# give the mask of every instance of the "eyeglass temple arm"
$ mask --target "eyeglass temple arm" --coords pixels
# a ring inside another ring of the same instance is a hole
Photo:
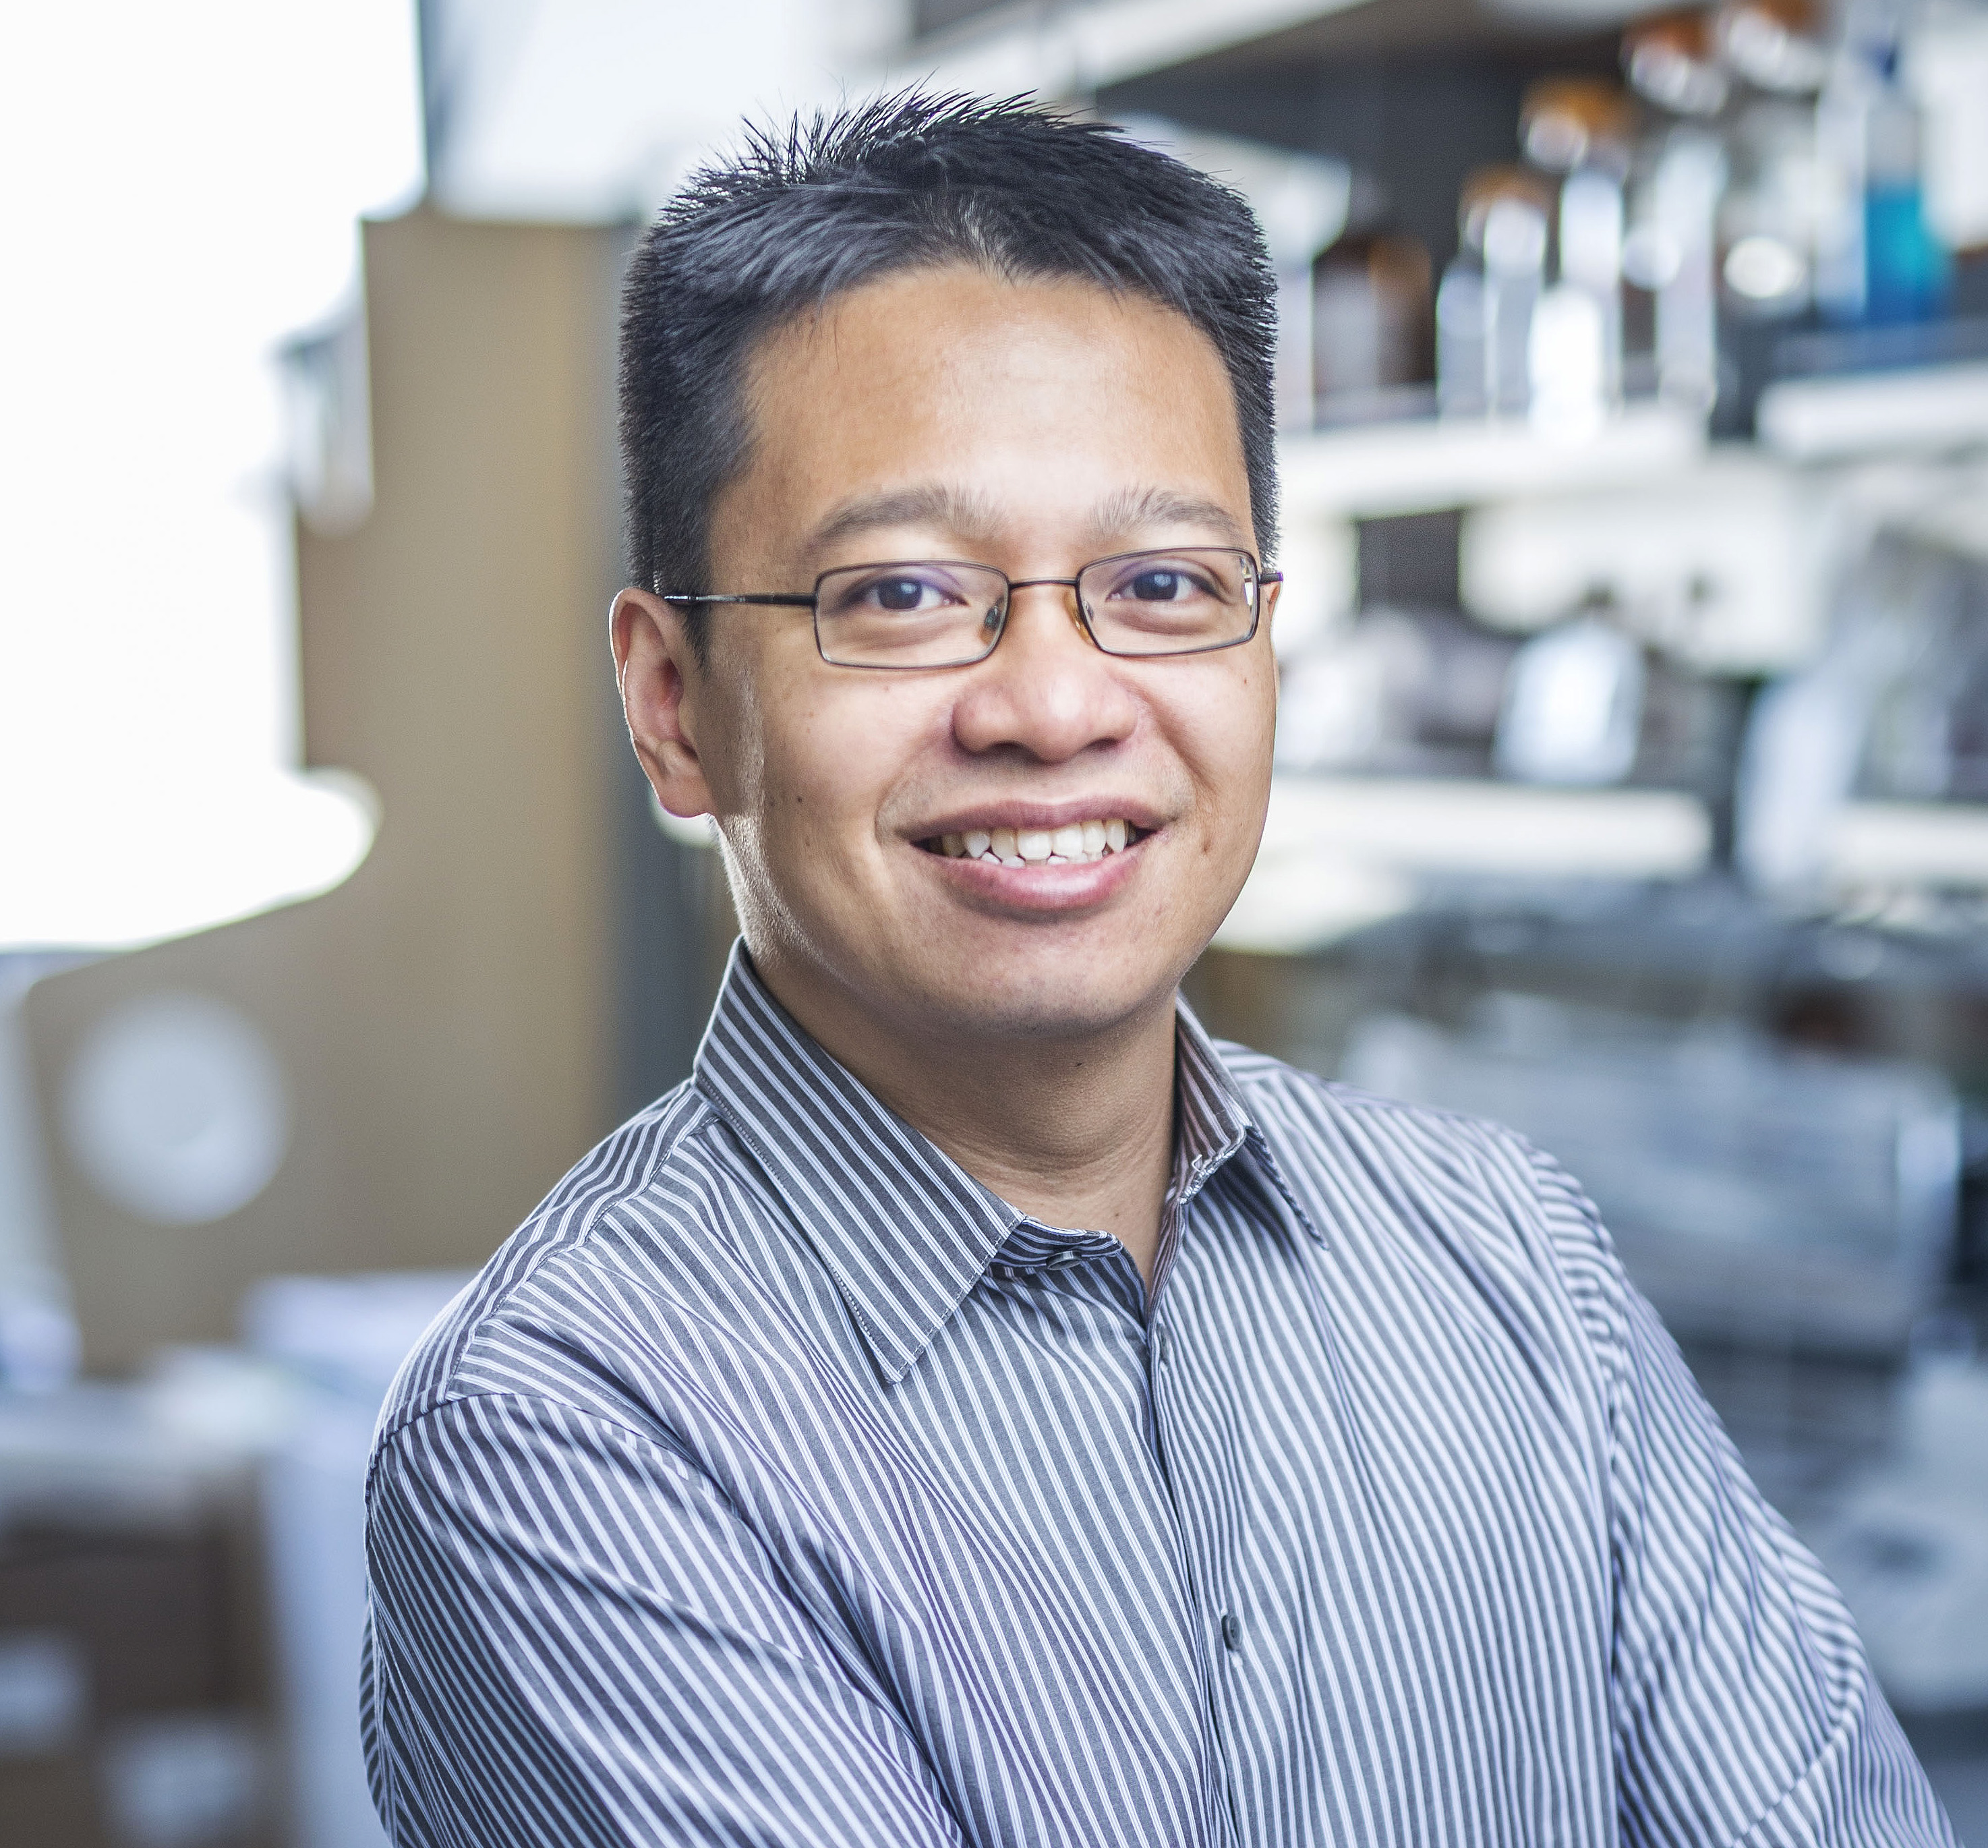
[[[675,594],[658,592],[660,600],[673,604],[723,604],[807,608],[813,606],[816,600],[813,594]]]

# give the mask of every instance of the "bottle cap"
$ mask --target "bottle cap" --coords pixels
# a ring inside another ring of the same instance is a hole
[[[1554,77],[1534,83],[1526,92],[1521,110],[1521,140],[1529,161],[1547,171],[1564,174],[1591,161],[1619,167],[1625,164],[1634,130],[1633,105],[1618,85],[1588,77]]]
[[[1709,10],[1691,9],[1655,15],[1634,22],[1624,30],[1621,58],[1631,87],[1647,100],[1674,115],[1707,117],[1717,114],[1726,103],[1731,86],[1720,61],[1713,15]]]

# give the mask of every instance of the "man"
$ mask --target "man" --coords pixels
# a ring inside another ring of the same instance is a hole
[[[911,98],[847,114],[708,172],[663,215],[627,282],[622,390],[635,579],[613,611],[614,651],[634,748],[669,811],[715,817],[744,930],[692,1079],[609,1139],[563,1182],[422,1345],[388,1404],[368,1488],[372,1593],[367,1736],[381,1813],[403,1844],[1239,1844],[1938,1843],[1952,1840],[1825,1579],[1759,1497],[1579,1194],[1549,1162],[1498,1129],[1352,1095],[1204,1035],[1175,992],[1243,882],[1263,820],[1274,716],[1270,281],[1246,208],[1217,186],[1099,127],[1019,109]]]

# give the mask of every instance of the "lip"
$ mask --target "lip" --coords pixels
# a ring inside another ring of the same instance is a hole
[[[1051,865],[1042,861],[1018,867],[988,859],[952,858],[913,848],[963,895],[996,909],[1039,916],[1089,910],[1114,897],[1137,873],[1144,848],[1156,836],[1148,834],[1097,861]]]
[[[920,824],[905,844],[962,899],[986,909],[1040,918],[1090,911],[1111,900],[1136,876],[1146,850],[1165,829],[1166,823],[1150,805],[1121,796],[1099,796],[1057,801],[1005,800],[952,811]],[[948,858],[921,844],[945,834],[1009,828],[1047,832],[1090,820],[1123,819],[1137,831],[1126,846],[1091,861],[1053,865],[1042,861],[1015,866],[988,858]]]
[[[947,834],[1008,828],[1053,832],[1060,828],[1093,820],[1123,819],[1145,837],[1164,828],[1165,820],[1148,806],[1128,797],[1108,795],[1051,803],[1014,800],[988,804],[949,812],[919,824],[915,832],[907,831],[904,838],[913,844]]]

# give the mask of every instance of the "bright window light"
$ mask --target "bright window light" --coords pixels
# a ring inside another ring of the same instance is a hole
[[[0,307],[0,947],[120,948],[198,929],[330,888],[363,858],[373,832],[370,808],[348,781],[300,773],[292,573],[276,347],[349,303],[356,288],[357,217],[401,210],[420,190],[421,133],[413,5],[402,0],[204,0],[191,8],[110,0],[97,6],[14,8],[0,62],[0,191],[8,253]]]

